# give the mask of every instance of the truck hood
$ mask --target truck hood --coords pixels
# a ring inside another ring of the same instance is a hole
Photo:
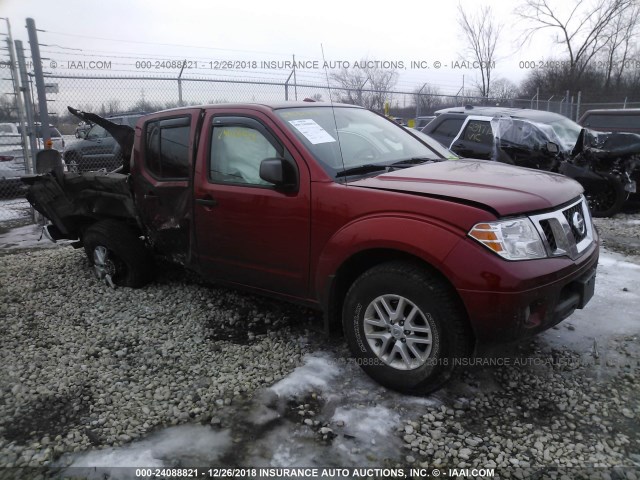
[[[583,189],[579,183],[565,176],[488,161],[465,159],[460,159],[420,165],[383,174],[349,183],[354,186],[445,198],[480,205],[496,212],[500,216],[505,216],[553,208],[574,199],[582,193]]]

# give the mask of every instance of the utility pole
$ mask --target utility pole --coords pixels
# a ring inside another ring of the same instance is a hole
[[[15,44],[20,76],[21,91],[23,95],[26,115],[26,123],[23,129],[30,139],[30,154],[28,163],[29,173],[35,173],[35,157],[37,150],[37,142],[36,137],[37,131],[34,127],[34,113],[30,89],[30,83],[27,72],[23,46],[22,41],[16,39]]]
[[[7,47],[9,52],[10,62],[10,70],[11,72],[17,111],[17,115],[20,128],[21,141],[23,152],[23,158],[29,172],[29,143],[26,129],[27,129],[24,105],[20,93],[21,93],[19,73],[15,53],[9,18],[4,18],[7,26]]]
[[[35,22],[32,18],[26,18],[27,28],[35,77],[42,134],[44,148],[49,148],[51,145],[51,138],[49,128],[49,123],[45,85],[44,78]]]

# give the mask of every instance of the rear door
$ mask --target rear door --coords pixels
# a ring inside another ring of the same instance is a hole
[[[276,125],[264,113],[239,110],[235,113],[211,110],[205,118],[194,182],[196,236],[200,266],[207,275],[227,281],[298,297],[305,297],[308,292],[310,233],[310,177],[305,161]],[[298,179],[297,189],[284,191],[260,179],[259,167],[262,160],[275,157],[285,158],[297,171]]]
[[[133,153],[132,172],[135,199],[141,219],[147,230],[150,241],[163,253],[171,256],[179,262],[187,262],[190,244],[189,235],[192,218],[190,180],[191,175],[195,133],[200,111],[199,109],[189,109],[175,112],[169,115],[165,113],[145,117],[145,122],[136,126],[136,140]]]
[[[494,142],[491,124],[489,118],[481,117],[468,117],[461,131],[451,144],[451,149],[457,154],[464,157],[483,159],[491,159],[494,154]]]

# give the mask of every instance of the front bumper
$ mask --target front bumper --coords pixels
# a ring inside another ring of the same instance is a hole
[[[599,254],[599,239],[596,232],[593,243],[575,260],[565,257],[513,262],[505,261],[495,255],[476,249],[485,248],[468,241],[460,242],[446,261],[452,269],[464,268],[465,276],[453,281],[467,310],[477,341],[484,343],[515,340],[533,335],[554,326],[572,314],[575,310],[584,308],[594,294],[596,271]],[[477,259],[482,253],[482,261]]]

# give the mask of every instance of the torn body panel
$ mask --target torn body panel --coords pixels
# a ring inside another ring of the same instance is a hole
[[[51,175],[44,175],[25,178],[25,182],[30,185],[26,196],[31,205],[44,216],[49,219],[60,233],[62,238],[73,239],[81,238],[83,229],[88,225],[98,220],[109,218],[120,220],[139,229],[139,222],[128,181],[128,175],[92,172],[83,174],[69,173],[64,174],[61,182]]]

